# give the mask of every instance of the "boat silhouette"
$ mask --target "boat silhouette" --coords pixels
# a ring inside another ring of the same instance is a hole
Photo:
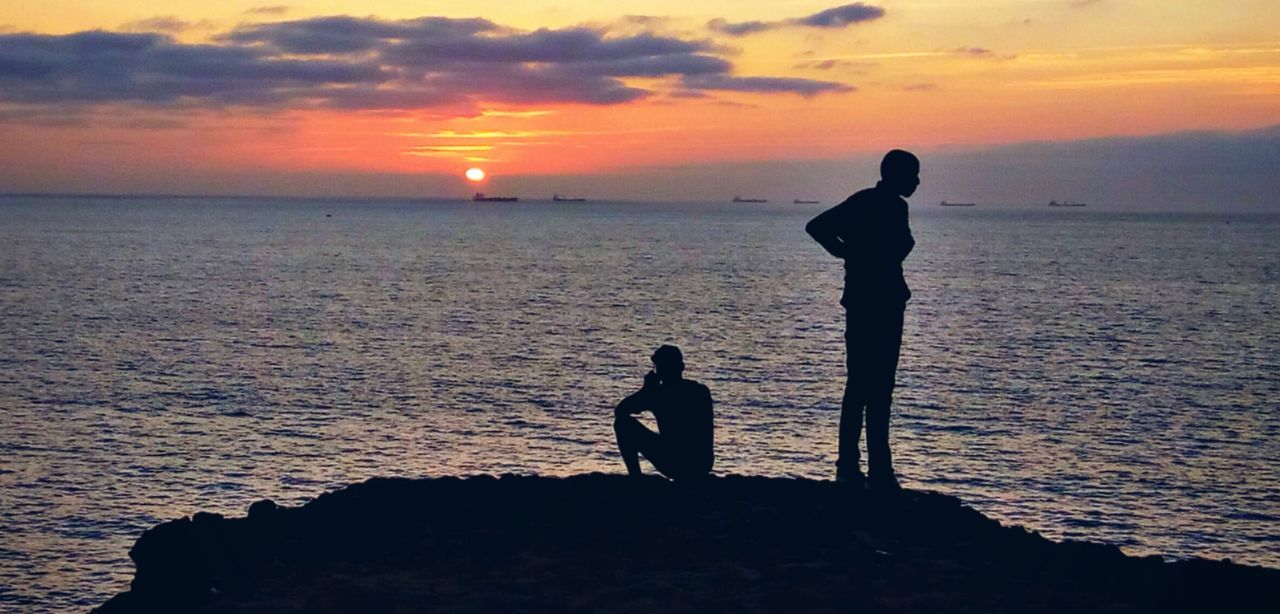
[[[949,202],[945,200],[940,201],[940,206],[959,207],[971,207],[976,206],[976,203],[961,203]]]
[[[587,198],[583,197],[573,197],[563,196],[559,194],[554,194],[551,201],[558,202],[585,202]]]
[[[519,197],[509,196],[487,196],[482,192],[476,192],[473,197],[473,202],[517,202]]]
[[[792,204],[818,204],[821,202],[817,200],[812,200],[794,199]]]
[[[734,196],[731,202],[738,203],[765,203],[769,201],[767,199],[753,198],[743,198],[739,196]]]
[[[1085,207],[1088,205],[1085,203],[1070,201],[1061,201],[1051,200],[1047,206],[1054,207]]]

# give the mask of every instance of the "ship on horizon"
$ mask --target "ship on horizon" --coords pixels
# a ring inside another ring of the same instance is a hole
[[[769,201],[767,199],[757,198],[743,198],[739,196],[734,196],[731,202],[738,203],[766,203]]]
[[[552,202],[585,202],[587,199],[584,197],[575,197],[565,196],[558,194],[554,194],[552,198]]]
[[[971,207],[976,206],[976,203],[964,203],[950,202],[943,200],[938,204],[945,207]]]
[[[794,199],[792,204],[818,204],[821,202],[817,200]]]
[[[518,202],[518,197],[510,196],[487,196],[482,192],[476,192],[473,197],[473,202]]]
[[[1071,201],[1061,201],[1051,200],[1047,206],[1054,207],[1085,207],[1088,205],[1086,203]]]

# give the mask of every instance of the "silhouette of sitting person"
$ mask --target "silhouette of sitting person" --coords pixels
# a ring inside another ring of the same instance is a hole
[[[614,427],[620,453],[630,476],[642,476],[639,458],[641,454],[663,475],[673,480],[686,480],[705,476],[711,471],[714,461],[713,401],[708,388],[698,382],[683,378],[684,362],[680,349],[671,345],[662,345],[651,355],[654,369],[645,375],[642,388],[621,401],[616,407]],[[658,426],[658,432],[653,432],[633,416],[644,411],[652,411]]]
[[[845,283],[841,303],[846,309],[846,358],[847,374],[839,431],[837,481],[850,482],[861,488],[865,481],[874,489],[893,491],[900,489],[893,466],[889,442],[889,415],[902,340],[905,305],[912,295],[904,279],[902,264],[915,245],[909,226],[907,197],[913,194],[919,184],[920,161],[910,152],[895,150],[886,153],[880,165],[881,181],[874,187],[859,191],[840,204],[818,215],[807,224],[806,231],[832,255],[845,261]],[[865,413],[867,429],[868,476],[861,474],[859,442]]]

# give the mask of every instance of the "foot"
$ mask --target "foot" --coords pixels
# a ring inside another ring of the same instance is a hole
[[[869,485],[872,490],[887,493],[899,493],[902,489],[894,473],[883,473],[881,474],[872,474],[868,482]]]
[[[866,482],[866,478],[860,470],[855,470],[851,471],[837,471],[835,482],[845,484],[855,489],[862,489]]]

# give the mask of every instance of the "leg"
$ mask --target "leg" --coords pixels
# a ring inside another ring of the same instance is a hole
[[[894,475],[891,452],[888,437],[891,399],[878,397],[867,405],[867,437],[868,469],[870,477],[874,481],[887,478]]]
[[[629,415],[619,414],[615,416],[614,428],[619,451],[629,475],[634,476],[642,475],[639,460],[640,445],[644,437],[641,431],[652,433],[636,419]]]
[[[851,309],[846,311],[846,385],[842,401],[839,434],[837,469],[837,478],[858,479],[861,475],[859,446],[861,437],[864,409],[867,403],[866,370],[866,332],[868,325],[863,314]]]
[[[903,326],[903,312],[899,310],[886,313],[877,327],[878,331],[872,346],[873,354],[869,371],[871,378],[867,409],[867,440],[869,473],[872,481],[895,482],[889,439],[890,410],[900,352]]]
[[[614,425],[620,451],[629,474],[633,476],[643,475],[638,456],[642,455],[663,475],[671,479],[676,479],[698,477],[699,473],[705,474],[706,471],[698,471],[693,463],[679,449],[673,449],[668,440],[663,439],[661,435],[650,430],[631,415],[617,415]]]
[[[861,436],[864,408],[864,404],[858,383],[853,376],[847,378],[840,416],[837,468],[837,476],[851,476],[861,473],[859,444]]]

